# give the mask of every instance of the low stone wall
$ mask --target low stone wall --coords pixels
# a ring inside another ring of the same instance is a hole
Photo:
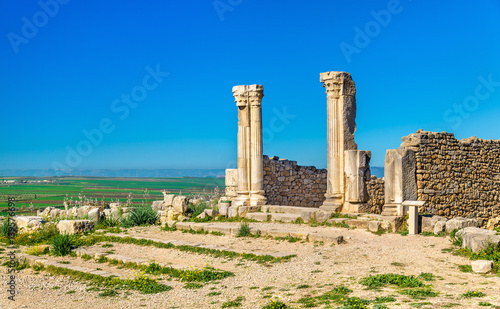
[[[370,213],[381,214],[384,203],[384,197],[385,183],[383,178],[378,178],[375,176],[371,176],[370,182],[367,182],[367,186],[368,194],[370,198],[368,202],[370,209]]]
[[[296,161],[291,161],[274,157],[270,158],[264,155],[264,166],[263,185],[268,205],[280,205],[310,207],[317,207],[321,206],[324,200],[327,186],[327,169],[318,169],[313,166],[299,166]]]
[[[500,140],[484,140],[473,137],[457,141],[452,133],[438,133],[419,130],[415,133],[403,138],[403,142],[401,146],[415,151],[417,169],[416,173],[418,201],[427,201],[425,208],[419,211],[452,218],[458,216],[476,218],[481,226],[486,226],[489,219],[500,217]]]

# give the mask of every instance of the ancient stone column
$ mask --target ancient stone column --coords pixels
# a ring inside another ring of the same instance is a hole
[[[249,152],[250,144],[250,115],[248,101],[247,86],[235,86],[233,89],[233,94],[238,110],[238,129],[237,148],[238,182],[236,194],[237,194],[233,204],[235,206],[248,206],[250,201],[250,176],[249,172],[250,164],[250,150]]]
[[[251,85],[247,87],[250,110],[250,129],[251,133],[250,146],[250,165],[251,169],[250,198],[250,205],[255,206],[266,205],[266,199],[264,195],[263,184],[263,146],[262,123],[262,118],[261,103],[263,96],[263,85]]]
[[[345,150],[345,163],[346,185],[346,191],[343,211],[350,213],[362,213],[369,212],[370,208],[367,202],[369,201],[369,196],[367,188],[367,183],[370,179],[370,166],[371,152],[369,151],[355,150]]]
[[[327,211],[341,211],[344,203],[345,187],[345,177],[344,173],[345,161],[344,150],[357,150],[357,146],[354,140],[356,108],[356,103],[355,98],[356,90],[354,82],[348,72],[327,72],[320,74],[320,80],[325,88],[327,96],[327,132],[328,146],[327,169],[327,191],[325,195],[326,199],[320,209]]]

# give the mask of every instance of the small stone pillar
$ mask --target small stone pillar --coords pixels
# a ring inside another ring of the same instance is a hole
[[[328,144],[327,167],[327,191],[325,195],[326,199],[320,209],[326,211],[341,211],[344,205],[345,185],[345,178],[344,171],[345,163],[344,150],[357,150],[357,146],[354,140],[356,108],[356,102],[355,98],[356,90],[354,82],[348,72],[327,72],[320,74],[320,80],[326,90],[327,98],[327,134]]]
[[[402,204],[403,211],[403,215],[406,211],[405,210],[407,209],[409,215],[408,224],[409,235],[414,235],[418,234],[419,227],[418,226],[418,211],[419,207],[423,207],[425,203],[425,201],[404,201]]]
[[[225,192],[225,196],[232,200],[234,200],[234,199],[237,195],[236,190],[237,192],[238,178],[238,170],[236,169],[226,169],[225,174],[225,187],[226,185]]]
[[[343,212],[350,213],[362,213],[369,212],[370,208],[367,202],[370,199],[367,188],[367,183],[370,179],[370,167],[369,163],[371,158],[371,151],[349,150],[345,150],[345,159],[346,189],[346,194]]]
[[[238,167],[237,171],[238,179],[238,183],[236,193],[237,195],[234,200],[233,206],[253,206],[264,205],[266,202],[263,189],[263,149],[261,110],[261,102],[263,95],[263,85],[244,85],[233,87],[233,94],[238,110]]]
[[[407,200],[412,201],[417,200],[416,169],[416,161],[414,151],[406,148],[399,148],[397,149],[390,149],[386,151],[385,166],[384,165],[385,191],[385,203],[383,207],[382,215],[396,216],[402,216],[404,213],[402,206],[403,201]]]

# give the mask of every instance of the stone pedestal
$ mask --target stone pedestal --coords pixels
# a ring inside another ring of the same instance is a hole
[[[416,169],[416,161],[414,151],[409,149],[400,148],[398,149],[390,149],[386,151],[385,166],[384,165],[385,191],[385,203],[383,207],[382,215],[387,215],[391,216],[398,215],[404,215],[401,207],[404,200],[414,201],[417,200]]]
[[[355,98],[356,90],[355,85],[349,73],[345,72],[327,72],[320,74],[320,80],[325,88],[327,96],[327,131],[328,147],[327,168],[328,170],[326,199],[320,209],[326,211],[338,211],[342,210],[344,204],[345,186],[345,180],[344,171],[345,163],[344,150],[356,150],[357,146],[354,140],[356,108],[356,103]]]
[[[368,202],[370,198],[367,189],[367,183],[370,179],[370,167],[369,163],[371,158],[371,151],[347,150],[345,153],[345,164],[346,186],[346,192],[343,212],[350,213],[365,213],[371,211]]]
[[[238,170],[236,169],[226,169],[225,174],[225,187],[226,185],[225,192],[225,196],[227,196],[232,202],[234,199],[237,195],[236,190],[237,192],[238,180]]]
[[[425,203],[425,201],[404,201],[401,206],[400,212],[401,210],[403,217],[406,212],[409,214],[408,225],[409,234],[411,235],[415,235],[419,233],[418,230],[419,230],[418,221],[419,221],[418,212],[419,207],[422,207]]]
[[[252,205],[253,206],[264,205],[266,202],[263,189],[263,150],[261,108],[261,103],[263,95],[263,85],[244,85],[233,87],[233,94],[238,110],[238,155],[237,184],[236,197],[234,198],[233,207],[246,206]]]

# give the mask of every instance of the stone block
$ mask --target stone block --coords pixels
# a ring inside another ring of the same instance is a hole
[[[165,194],[164,192],[164,207],[167,208],[174,205],[174,200],[177,195],[173,194]]]
[[[245,217],[247,213],[253,212],[257,212],[260,208],[260,206],[242,206],[238,207],[238,216],[241,217]]]
[[[55,208],[50,211],[50,216],[51,218],[55,218],[59,216],[60,216],[60,215],[62,211],[59,209]]]
[[[320,210],[315,213],[315,217],[317,222],[323,222],[329,219],[333,212],[331,211],[326,211]]]
[[[205,209],[205,214],[211,217],[214,217],[218,215],[219,214],[217,210],[213,209]]]
[[[165,210],[166,208],[165,204],[163,200],[158,200],[160,201],[153,201],[152,206],[151,206],[153,210]]]
[[[409,149],[400,148],[398,149],[388,149],[386,153],[384,169],[385,175],[385,199],[384,210],[386,214],[394,214],[394,207],[402,205],[403,201],[417,201],[416,160],[414,151]],[[399,213],[395,213],[398,215],[403,215]]]
[[[118,209],[120,205],[120,203],[116,202],[111,203],[109,205],[110,209]]]
[[[347,220],[344,222],[350,226],[350,227],[354,227],[360,229],[368,229],[369,227],[369,223],[370,221],[354,219],[350,219],[352,220]]]
[[[381,227],[381,222],[379,221],[369,221],[368,226],[368,230],[372,232],[377,232]]]
[[[86,205],[88,206],[82,206],[78,208],[77,209],[77,216],[81,218],[87,216],[90,211],[95,208],[99,208],[96,206],[90,206]]]
[[[205,212],[203,212],[199,214],[196,218],[203,219],[205,219],[207,216]]]
[[[58,230],[62,234],[68,234],[72,235],[74,234],[81,233],[92,230],[94,227],[94,222],[90,220],[61,220],[57,225]]]
[[[352,204],[355,203],[366,203],[369,199],[367,188],[367,183],[370,179],[370,164],[371,153],[370,151],[350,150],[345,150],[345,172],[347,185],[346,192],[346,201]]]
[[[178,195],[174,198],[173,203],[173,209],[174,213],[182,214],[186,214],[186,213],[188,209],[188,203],[189,201],[187,196],[184,196]]]
[[[496,229],[495,228],[500,226],[500,217],[495,217],[497,218],[493,218],[489,219],[486,225],[486,228],[490,230]]]
[[[475,219],[459,217],[456,217],[446,222],[446,232],[450,233],[452,231],[455,229],[461,229],[467,227],[477,227],[479,222]]]
[[[24,229],[36,227],[41,227],[44,222],[45,224],[43,217],[35,216],[18,216],[13,218],[19,229],[20,228],[24,228]]]
[[[221,203],[220,201],[219,206],[219,212],[221,216],[227,217],[228,215],[228,208],[231,207],[231,203]]]
[[[493,261],[489,260],[477,260],[471,262],[472,270],[476,273],[488,273],[493,267]]]
[[[445,231],[446,225],[446,221],[437,221],[434,227],[433,233],[437,235]]]
[[[423,215],[425,216],[421,216],[421,232],[434,232],[435,227],[438,222],[444,222],[444,226],[446,226],[446,221],[448,221],[448,219],[444,217],[435,215],[433,216],[429,216]]]
[[[485,248],[490,243],[497,245],[500,245],[500,235],[496,235],[496,232],[488,230],[475,227],[465,227],[457,232],[456,236],[463,238],[462,245],[463,248],[468,248],[475,252]]]
[[[227,217],[234,218],[232,217],[237,217],[238,215],[238,206],[232,206],[227,209]]]
[[[271,214],[269,213],[253,212],[255,213],[247,213],[246,216],[247,219],[252,219],[258,221],[269,221],[271,218]]]
[[[336,245],[343,243],[343,237],[342,235],[338,236],[323,235],[314,233],[312,233],[308,235],[308,238],[310,242],[322,242],[330,244],[338,244]]]
[[[99,208],[94,208],[88,212],[88,215],[89,219],[95,222],[99,222],[101,218],[101,212]]]

